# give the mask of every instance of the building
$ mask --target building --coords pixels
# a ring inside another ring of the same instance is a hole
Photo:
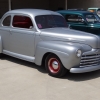
[[[6,12],[9,10],[14,9],[27,8],[31,8],[44,9],[55,10],[53,11],[61,9],[65,9],[69,8],[67,9],[74,8],[83,8],[87,9],[89,7],[100,7],[100,0],[0,0],[0,17]]]

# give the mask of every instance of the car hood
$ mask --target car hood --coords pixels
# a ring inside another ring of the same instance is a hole
[[[93,48],[100,48],[100,37],[99,37],[96,35],[80,31],[73,30],[68,28],[49,28],[47,29],[41,29],[41,33],[40,36],[43,40],[52,41],[50,40],[54,41],[58,41],[71,42],[79,43],[86,44],[92,47]]]

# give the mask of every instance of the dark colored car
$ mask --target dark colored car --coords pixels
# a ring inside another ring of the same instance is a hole
[[[100,8],[94,8],[96,7],[92,8],[88,8],[88,11],[97,13],[97,14],[100,18]]]
[[[61,14],[65,17],[65,18],[67,22],[67,23],[71,29],[73,29],[87,32],[92,33],[98,35],[100,35],[100,19],[96,13],[92,13],[87,11],[84,11],[80,10],[82,11],[74,10],[62,10],[60,11],[56,11]]]

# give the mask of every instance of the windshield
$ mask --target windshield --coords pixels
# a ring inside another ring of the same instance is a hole
[[[58,15],[38,15],[40,16],[36,16],[35,19],[37,25],[39,29],[51,28],[60,27],[67,27],[66,21],[65,20],[62,16]]]
[[[92,12],[96,12],[96,9],[89,9],[88,11]]]
[[[86,21],[90,23],[100,23],[100,17],[99,19],[98,15],[94,14],[87,14],[86,16],[85,14]]]
[[[100,18],[100,9],[97,10],[97,14]]]

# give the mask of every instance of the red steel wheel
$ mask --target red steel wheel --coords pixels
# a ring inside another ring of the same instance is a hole
[[[55,58],[51,58],[52,59],[49,59],[48,63],[49,69],[53,74],[54,72],[54,74],[59,72],[60,68],[60,62]]]
[[[52,54],[51,54],[49,55],[48,55],[45,61],[45,66],[47,70],[47,71],[49,74],[50,75],[54,77],[61,77],[65,75],[67,71],[67,70],[62,64],[60,60],[56,55]]]

